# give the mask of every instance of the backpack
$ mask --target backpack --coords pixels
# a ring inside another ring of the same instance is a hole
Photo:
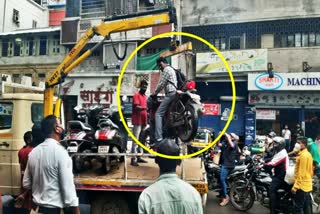
[[[172,67],[172,68],[175,72],[176,73],[177,85],[177,89],[181,89],[184,83],[187,79],[185,75],[181,72],[181,69],[176,69]]]

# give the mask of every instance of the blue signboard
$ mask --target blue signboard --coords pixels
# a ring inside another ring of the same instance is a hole
[[[254,143],[255,139],[256,128],[255,119],[256,115],[254,110],[253,107],[246,107],[245,110],[245,145],[248,145]]]

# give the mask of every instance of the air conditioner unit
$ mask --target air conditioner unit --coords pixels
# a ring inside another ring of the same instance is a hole
[[[19,12],[17,11],[18,12],[14,12],[13,17],[13,22],[17,24],[21,23],[20,22]]]

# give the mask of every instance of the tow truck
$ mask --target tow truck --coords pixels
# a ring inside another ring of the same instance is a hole
[[[148,163],[137,167],[133,167],[129,165],[127,159],[134,154],[123,153],[118,155],[124,156],[124,162],[120,163],[108,173],[103,175],[98,174],[94,171],[88,171],[73,175],[80,202],[91,204],[91,214],[104,214],[115,213],[128,214],[137,212],[137,203],[140,193],[147,187],[154,182],[159,175],[159,169],[152,159],[148,159]],[[176,16],[174,8],[170,7],[166,9],[144,12],[131,15],[118,16],[115,18],[109,18],[102,21],[102,23],[89,29],[85,33],[67,55],[60,65],[51,73],[46,81],[43,95],[43,117],[53,114],[63,120],[61,110],[63,106],[60,98],[55,99],[56,86],[61,84],[72,70],[75,67],[85,59],[107,39],[110,38],[110,34],[114,33],[167,24],[171,23],[176,24]],[[203,200],[203,205],[205,207],[208,189],[205,171],[201,159],[197,158],[183,160],[180,167],[177,168],[177,173],[181,178],[195,187],[201,195]],[[23,132],[31,129],[32,122],[31,118],[28,118],[27,128],[22,128],[14,138],[18,140],[10,142],[11,159],[2,160],[1,162],[10,162],[12,169],[14,165],[17,173],[18,167],[17,152],[23,145],[22,140]],[[12,181],[11,185],[1,187],[2,194],[10,194],[17,195],[20,182],[20,175],[16,174],[11,177]],[[95,35],[103,36],[104,39],[98,43],[92,48],[84,52],[82,55],[78,56],[80,52],[85,46]],[[166,56],[173,55],[190,48],[190,45],[182,46],[168,52]],[[8,102],[13,99],[22,99],[13,95],[4,102]],[[85,154],[78,153],[74,155],[98,155],[89,153]],[[1,143],[5,135],[0,133]],[[15,191],[11,191],[11,186],[16,186]],[[0,162],[0,174],[3,167]],[[0,153],[5,152],[0,147]],[[42,101],[37,98],[37,103]],[[145,156],[153,156],[146,153]],[[102,154],[107,156],[113,154]],[[1,176],[1,180],[6,176]]]

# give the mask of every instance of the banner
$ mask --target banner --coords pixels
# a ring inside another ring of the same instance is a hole
[[[256,112],[256,119],[259,120],[276,120],[276,110],[269,110],[261,109],[257,109]]]
[[[253,50],[226,51],[221,53],[229,64],[230,68],[233,73],[237,72],[258,71],[263,71],[267,70],[267,49],[255,49]],[[214,52],[207,53],[197,53],[196,57],[197,57],[196,71],[197,75],[199,74],[226,73],[227,70],[224,64],[218,55]]]
[[[204,115],[212,115],[217,116],[221,114],[220,110],[221,112],[221,109],[220,104],[208,103],[204,104],[203,105],[204,111]]]

